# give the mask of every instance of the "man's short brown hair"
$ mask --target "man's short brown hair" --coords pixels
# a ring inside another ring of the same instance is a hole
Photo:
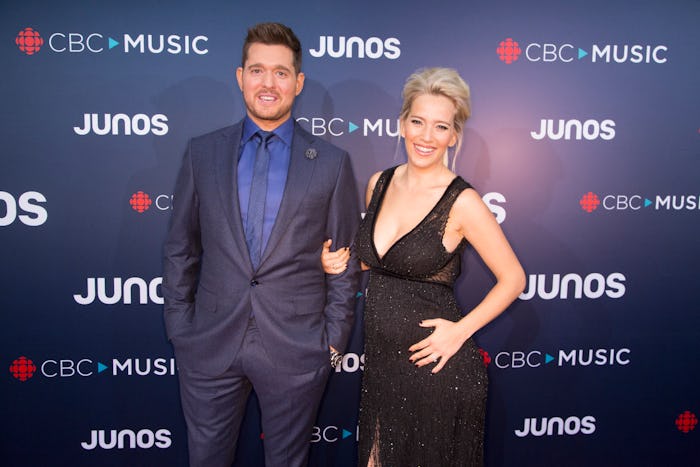
[[[297,74],[301,71],[302,57],[302,53],[300,41],[292,30],[288,27],[280,23],[260,23],[248,29],[246,37],[243,46],[241,65],[243,68],[247,59],[250,46],[254,43],[260,43],[268,45],[282,45],[288,47],[293,52],[293,65]]]

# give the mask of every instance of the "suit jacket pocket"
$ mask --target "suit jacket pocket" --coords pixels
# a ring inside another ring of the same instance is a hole
[[[208,326],[205,324],[211,321],[208,317],[212,317],[217,308],[217,299],[215,295],[200,287],[199,287],[196,293],[194,302],[183,314],[177,322],[174,334],[170,336],[171,339],[185,336],[194,330]]]

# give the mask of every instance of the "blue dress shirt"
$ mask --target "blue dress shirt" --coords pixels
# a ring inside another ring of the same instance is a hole
[[[268,143],[268,151],[270,155],[270,160],[268,170],[268,179],[263,226],[262,251],[264,252],[279,210],[286,182],[291,154],[291,148],[294,124],[292,117],[274,130],[275,135]],[[254,136],[260,129],[247,115],[244,120],[241,139],[238,169],[238,199],[244,228],[247,222],[248,208],[253,171],[258,143]]]

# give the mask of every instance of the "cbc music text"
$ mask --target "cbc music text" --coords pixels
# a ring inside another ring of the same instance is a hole
[[[695,211],[700,210],[700,195],[696,194],[675,195],[666,194],[653,196],[653,201],[649,200],[645,195],[637,194],[609,194],[602,196],[602,208],[608,211],[639,211],[652,206],[654,211]]]
[[[538,297],[545,300],[574,298],[579,299],[583,298],[596,299],[604,295],[610,298],[617,299],[623,297],[626,291],[624,273],[614,272],[607,275],[599,273],[590,273],[583,277],[577,273],[559,274],[529,274],[526,289],[517,297],[521,300],[529,300]]]
[[[85,113],[83,119],[82,127],[74,125],[73,129],[76,134],[83,136],[93,133],[97,135],[133,135],[143,136],[151,133],[157,136],[162,136],[167,134],[169,129],[167,124],[168,120],[167,116],[160,114],[156,114],[151,116],[141,113],[131,116],[122,113],[110,114]]]
[[[565,120],[561,119],[556,120],[552,119],[541,119],[539,130],[529,132],[533,139],[540,140],[547,138],[553,140],[569,140],[573,139],[578,140],[584,139],[589,140],[601,139],[607,141],[614,139],[615,135],[615,121],[608,119],[600,121],[589,119],[582,122],[576,119]]]
[[[592,63],[622,63],[645,64],[665,64],[668,60],[667,55],[668,47],[664,45],[620,44],[592,44],[590,58]],[[572,62],[590,54],[587,53],[581,54],[581,49],[569,43],[562,44],[546,43],[530,43],[525,48],[525,56],[528,61],[548,63],[557,62]]]
[[[297,117],[296,121],[306,127],[306,129],[316,136],[323,136],[327,134],[336,137],[341,136],[347,133],[352,133],[362,127],[362,136],[373,135],[380,136],[398,137],[400,133],[400,124],[398,119],[394,118],[377,118],[373,120],[363,117],[361,127],[356,125],[351,121],[346,122],[344,118],[338,117],[327,118],[321,117]]]
[[[206,46],[208,36],[198,35],[194,36],[173,34],[167,35],[140,34],[136,35],[124,34],[122,38],[123,52],[128,53],[133,52],[143,54],[147,53],[156,54],[167,53],[173,55],[188,54],[204,55],[208,53]],[[85,52],[92,53],[101,53],[114,47],[114,40],[100,33],[69,33],[57,32],[50,35],[48,43],[51,50],[57,53],[81,53]]]
[[[401,52],[399,39],[392,37],[384,40],[377,37],[370,37],[365,39],[355,36],[348,37],[342,36],[337,37],[331,36],[319,36],[319,46],[315,49],[308,49],[309,53],[315,58],[319,58],[327,55],[332,58],[361,58],[378,59],[382,57],[393,60],[399,58]]]
[[[175,358],[112,358],[111,372],[112,376],[175,376],[177,369]],[[78,360],[64,359],[47,359],[39,367],[41,373],[44,377],[51,378],[89,377],[107,370],[108,366],[88,358],[83,358]]]
[[[500,369],[508,369],[535,368],[552,365],[557,367],[572,366],[625,366],[631,363],[630,357],[631,350],[627,348],[600,348],[596,349],[582,349],[560,350],[553,356],[548,353],[537,350],[525,351],[504,351],[497,353],[493,359],[495,366]]]
[[[0,214],[0,227],[8,226],[12,224],[17,220],[27,226],[34,227],[42,225],[47,221],[48,217],[47,209],[39,203],[46,203],[47,199],[42,193],[35,191],[28,191],[21,194],[17,197],[10,193],[5,191],[0,191],[0,213],[4,212],[4,214]],[[4,203],[4,209],[1,207]]]
[[[113,449],[134,449],[138,448],[143,449],[149,449],[154,447],[162,449],[168,448],[172,445],[171,432],[166,429],[158,429],[154,431],[150,429],[143,429],[135,431],[131,429],[113,430],[93,430],[91,432],[89,441],[84,441],[80,443],[81,447],[86,450],[92,450],[99,448],[108,450]]]
[[[588,415],[583,417],[570,416],[565,419],[561,417],[525,418],[521,429],[514,430],[515,435],[522,438],[531,435],[537,437],[559,435],[572,435],[583,434],[588,435],[594,433],[596,428],[595,424],[596,420],[593,416]]]

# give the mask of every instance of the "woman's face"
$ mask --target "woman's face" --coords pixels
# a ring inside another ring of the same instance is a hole
[[[456,110],[452,101],[447,97],[440,95],[422,94],[414,99],[409,113],[401,126],[401,134],[405,139],[405,143],[409,164],[419,167],[426,167],[443,163],[443,157],[448,148],[455,145],[457,138],[453,125]]]

